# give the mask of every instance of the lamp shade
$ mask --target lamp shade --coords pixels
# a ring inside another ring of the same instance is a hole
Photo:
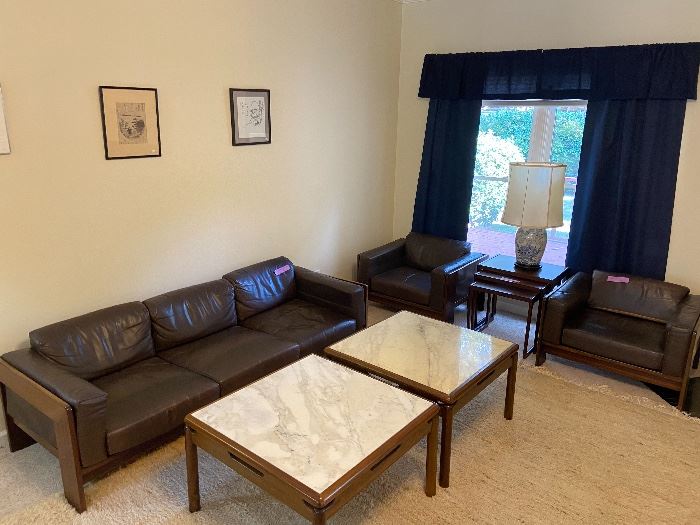
[[[558,227],[563,225],[563,199],[566,164],[553,163],[515,162],[510,164],[510,170],[507,194],[507,199],[501,222],[506,224],[528,228],[543,228]]]

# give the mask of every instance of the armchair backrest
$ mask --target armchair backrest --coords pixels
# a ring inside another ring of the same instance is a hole
[[[254,315],[265,311],[296,297],[295,268],[291,261],[285,257],[278,257],[239,269],[224,275],[224,279],[232,283],[235,289],[235,297],[237,313],[240,320],[244,320]]]
[[[405,247],[406,259],[407,265],[426,271],[431,271],[435,268],[443,265],[470,253],[471,245],[468,241],[461,241],[413,232],[410,232],[406,238]]]
[[[168,292],[144,301],[150,314],[156,350],[163,350],[201,338],[234,325],[237,321],[233,286],[228,281],[221,279]]]
[[[672,319],[678,308],[679,303],[691,292],[687,287],[658,280],[623,274],[617,274],[595,270],[593,273],[591,291],[588,301],[589,307],[662,323],[666,323]]]
[[[32,348],[57,365],[86,380],[90,380],[122,368],[130,364],[156,355],[151,334],[151,325],[148,310],[141,302],[132,302],[103,309],[36,329],[28,334]]]

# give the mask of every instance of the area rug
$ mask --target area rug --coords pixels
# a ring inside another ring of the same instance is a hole
[[[423,494],[425,445],[420,443],[331,519],[331,523],[343,524],[452,523],[700,523],[700,422],[675,412],[632,402],[568,382],[527,365],[518,371],[514,420],[503,419],[504,379],[495,382],[456,416],[453,445],[451,486],[430,499]],[[183,442],[179,440],[86,487],[89,510],[80,516],[63,500],[56,460],[37,445],[13,455],[0,450],[0,522],[10,524],[43,523],[110,524],[141,523],[302,524],[304,519],[204,453],[200,460],[202,511],[190,515],[187,506]]]

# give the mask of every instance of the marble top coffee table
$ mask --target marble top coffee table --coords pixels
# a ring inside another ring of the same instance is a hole
[[[515,385],[518,359],[518,345],[477,332],[408,312],[403,311],[385,320],[330,346],[325,351],[330,358],[367,373],[381,377],[409,391],[439,403],[442,422],[440,465],[440,486],[449,487],[450,463],[453,415],[504,372],[508,370],[504,418],[512,420]]]
[[[353,496],[365,487],[425,436],[428,435],[425,492],[429,497],[435,494],[437,462],[437,428],[439,408],[431,402],[318,356],[311,355],[257,381],[185,417],[189,508],[192,513],[200,509],[197,447],[201,448],[316,524],[322,524]]]

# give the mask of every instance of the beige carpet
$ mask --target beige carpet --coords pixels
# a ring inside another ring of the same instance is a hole
[[[504,380],[497,381],[456,417],[451,486],[429,499],[422,493],[425,448],[421,443],[334,517],[330,523],[697,523],[700,519],[700,453],[700,424],[668,410],[651,408],[578,386],[525,366],[519,371],[514,418],[510,423],[502,418]],[[206,456],[200,461],[203,510],[192,516],[187,510],[182,439],[87,487],[89,510],[79,517],[59,493],[57,462],[37,445],[15,454],[0,453],[0,523],[205,523],[260,524],[304,523],[300,517],[224,466]]]

